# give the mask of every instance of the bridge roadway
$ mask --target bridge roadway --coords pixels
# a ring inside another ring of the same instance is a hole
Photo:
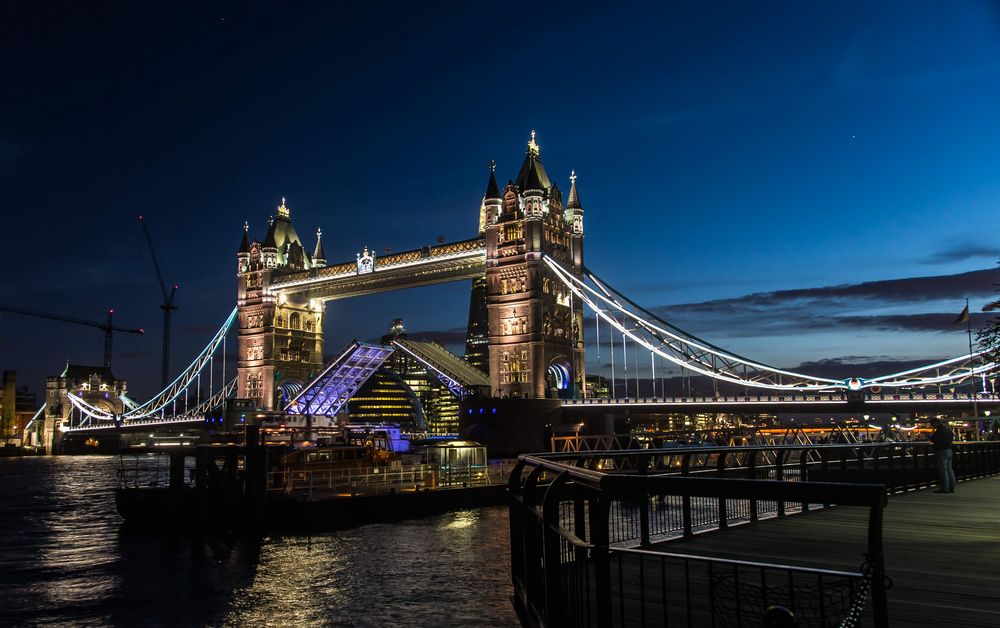
[[[791,393],[785,394],[763,394],[673,397],[593,398],[561,401],[564,414],[575,417],[598,414],[613,414],[625,411],[636,414],[671,413],[754,412],[785,413],[815,412],[822,413],[889,413],[973,411],[973,396],[969,393],[919,393],[913,392],[869,393],[863,399],[844,393]],[[979,394],[976,399],[980,414],[987,410],[992,413],[1000,410],[1000,394]]]
[[[892,495],[884,512],[883,534],[886,572],[894,583],[886,595],[891,626],[929,626],[1000,627],[1000,588],[996,572],[1000,563],[1000,544],[997,540],[997,525],[1000,520],[1000,476],[959,482],[956,494],[936,494],[932,488]],[[779,519],[764,520],[727,529],[652,545],[650,549],[683,554],[849,570],[858,569],[858,559],[865,550],[865,535],[868,523],[866,511],[856,508],[831,508]]]

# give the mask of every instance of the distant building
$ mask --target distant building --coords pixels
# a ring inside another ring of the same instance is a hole
[[[348,403],[348,413],[351,422],[392,422],[437,434],[456,434],[458,430],[458,401],[442,383],[421,363],[402,351],[395,351],[375,374],[354,396]],[[381,344],[389,344],[394,340],[407,338],[407,333],[402,319],[393,319],[389,333],[381,338]]]
[[[3,386],[0,390],[0,438],[5,443],[20,444],[23,432],[25,428],[38,409],[37,396],[29,392],[27,386],[18,387],[16,383],[16,371],[6,369],[3,373]]]
[[[366,383],[347,403],[347,420],[352,423],[380,423],[397,424],[403,429],[409,431],[423,431],[427,429],[426,419],[421,402],[403,379],[397,374],[383,366],[376,371]]]
[[[429,372],[424,365],[402,351],[396,351],[389,357],[384,366],[401,377],[420,400],[426,420],[427,430],[434,434],[458,434],[458,401],[438,379],[434,373]],[[388,344],[397,339],[407,339],[407,333],[402,319],[394,319],[390,327],[390,332],[381,338],[382,344]]]
[[[610,398],[610,382],[606,377],[599,375],[586,375],[586,398]]]
[[[67,398],[69,393],[110,414],[120,414],[124,412],[124,405],[119,396],[127,393],[127,382],[116,378],[109,367],[71,364],[68,361],[61,375],[47,377],[46,394],[46,416],[59,419],[72,425],[76,425],[85,418],[79,411],[74,410],[73,406]]]
[[[465,352],[464,358],[467,362],[485,373],[489,373],[489,316],[487,306],[487,287],[486,278],[484,277],[473,280],[470,301]]]

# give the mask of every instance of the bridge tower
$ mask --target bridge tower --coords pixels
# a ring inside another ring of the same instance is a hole
[[[501,193],[492,167],[483,204],[485,222],[487,305],[489,324],[489,371],[493,396],[527,398],[579,397],[584,389],[583,303],[573,299],[569,290],[559,282],[542,259],[546,254],[580,275],[583,271],[583,211],[577,191],[575,172],[571,179],[570,193],[565,206],[558,185],[550,180],[541,161],[533,131],[517,180],[508,182]]]
[[[317,243],[312,256],[307,253],[291,222],[290,211],[283,197],[275,217],[271,219],[264,241],[250,240],[246,223],[237,259],[239,346],[237,373],[238,379],[237,398],[251,400],[257,408],[268,411],[276,410],[315,376],[323,364],[322,301],[291,296],[270,294],[268,288],[274,278],[286,273],[324,267],[326,262],[321,242],[321,233],[317,231]]]

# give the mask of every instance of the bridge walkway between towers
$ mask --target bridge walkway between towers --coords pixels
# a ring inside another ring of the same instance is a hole
[[[1000,626],[1000,589],[997,585],[997,567],[1000,563],[1000,545],[996,539],[996,527],[1000,517],[1000,476],[960,482],[955,494],[937,494],[931,488],[892,495],[884,512],[883,533],[886,572],[894,583],[887,593],[888,613],[893,626]],[[859,556],[863,553],[867,514],[860,509],[835,507],[778,519],[765,520],[692,537],[654,544],[649,549],[688,555],[807,566],[821,563],[833,569],[856,570]]]

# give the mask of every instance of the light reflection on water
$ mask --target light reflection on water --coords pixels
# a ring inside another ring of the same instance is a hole
[[[518,625],[510,604],[508,524],[505,507],[476,509],[393,524],[376,524],[309,537],[293,536],[254,538],[232,535],[153,535],[122,531],[111,492],[116,484],[117,457],[50,457],[0,460],[0,625],[147,625],[234,626],[345,625],[370,626]],[[155,465],[150,458],[139,464]]]

